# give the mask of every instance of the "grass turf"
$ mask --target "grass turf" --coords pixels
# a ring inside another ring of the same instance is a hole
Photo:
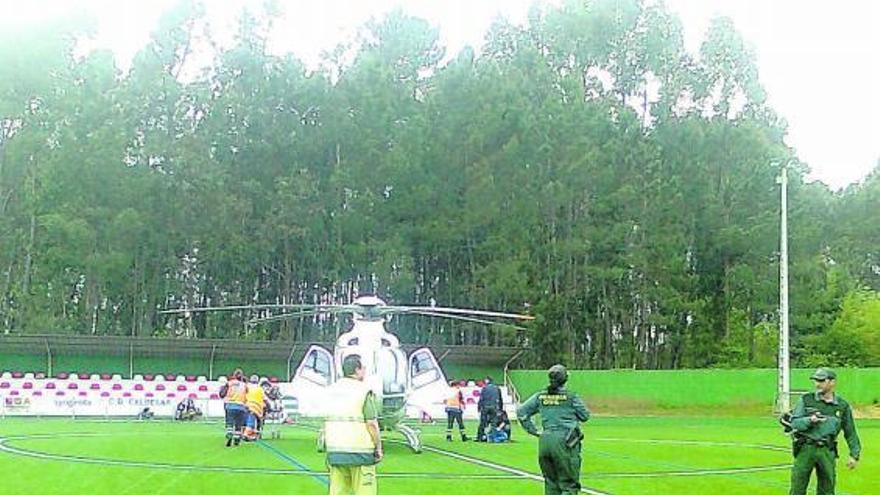
[[[323,456],[315,451],[315,432],[304,427],[283,427],[281,439],[227,449],[223,445],[222,424],[211,422],[192,423],[99,421],[62,419],[7,418],[0,420],[0,437],[4,437],[3,446],[16,452],[0,451],[0,467],[6,475],[0,494],[66,494],[123,495],[224,493],[254,489],[262,495],[285,494],[324,494],[327,490]],[[789,471],[785,468],[764,471],[722,472],[729,469],[783,466],[789,464],[788,442],[771,418],[621,418],[596,416],[587,426],[582,475],[584,485],[596,491],[616,495],[659,493],[690,495],[710,493],[767,495],[787,492]],[[542,483],[478,461],[482,460],[521,472],[540,474],[536,461],[537,441],[515,428],[514,443],[504,445],[446,442],[441,425],[423,426],[423,439],[430,450],[417,456],[399,443],[386,443],[387,458],[379,467],[380,493],[423,495],[450,493],[481,494],[543,494]],[[838,490],[839,495],[867,495],[879,492],[880,462],[870,455],[871,446],[880,443],[880,420],[859,420],[858,427],[867,454],[857,470],[849,472],[839,463]],[[453,458],[450,454],[461,454],[468,459]],[[386,434],[386,439],[398,438],[393,434]],[[476,425],[468,424],[471,435]]]

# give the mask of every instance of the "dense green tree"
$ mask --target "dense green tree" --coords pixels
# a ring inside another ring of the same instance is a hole
[[[230,46],[216,45],[199,1],[181,1],[167,12],[127,73],[120,73],[108,51],[72,57],[76,39],[88,33],[79,19],[22,36],[0,33],[0,102],[0,325],[4,332],[65,332],[121,335],[321,341],[332,339],[347,321],[325,316],[253,326],[243,324],[261,312],[164,316],[159,309],[259,302],[298,303],[348,302],[358,294],[375,293],[395,302],[493,308],[537,315],[528,330],[404,316],[390,323],[407,343],[529,347],[522,364],[649,368],[773,366],[775,358],[778,292],[779,164],[790,163],[792,341],[796,363],[876,364],[876,291],[880,289],[880,231],[875,217],[880,208],[880,173],[838,194],[819,183],[804,183],[808,170],[784,144],[785,123],[767,106],[752,51],[728,19],[714,19],[698,54],[684,50],[681,22],[660,3],[596,0],[534,6],[525,27],[498,18],[488,30],[482,49],[446,54],[435,26],[398,10],[367,23],[356,38],[327,54],[317,70],[268,48],[275,6],[242,12]]]

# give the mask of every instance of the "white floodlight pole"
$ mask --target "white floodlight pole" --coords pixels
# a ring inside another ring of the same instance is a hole
[[[777,389],[778,395],[778,408],[781,412],[790,411],[790,353],[789,330],[788,270],[787,187],[788,183],[787,172],[787,161],[781,165],[781,176],[778,182],[781,184],[781,216],[780,239],[780,302],[778,373]]]

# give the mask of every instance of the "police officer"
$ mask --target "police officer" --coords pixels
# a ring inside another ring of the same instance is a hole
[[[590,413],[581,399],[575,394],[565,390],[564,386],[568,378],[567,369],[558,363],[549,369],[549,384],[548,388],[533,395],[517,410],[519,420],[524,429],[530,434],[540,437],[539,446],[539,462],[545,481],[545,495],[574,495],[580,493],[581,442],[583,438],[579,423],[589,420]],[[541,415],[543,430],[540,434],[531,419],[536,413]]]
[[[835,393],[836,375],[834,371],[827,368],[818,368],[811,377],[815,384],[816,392],[804,394],[798,401],[792,415],[791,425],[794,431],[794,461],[792,469],[790,495],[805,495],[812,471],[815,467],[817,478],[817,495],[833,495],[836,481],[837,435],[843,430],[849,451],[848,468],[853,469],[857,466],[861,450],[861,446],[856,430],[851,407],[844,399]]]
[[[487,442],[486,430],[495,419],[497,417],[498,411],[503,409],[503,401],[500,390],[489,375],[485,379],[485,384],[480,393],[480,397],[477,405],[480,416],[480,420],[476,436],[478,442]]]
[[[377,494],[376,473],[376,464],[383,458],[383,453],[378,420],[378,406],[373,393],[368,385],[364,383],[365,371],[359,355],[349,355],[344,358],[342,364],[343,377],[329,388],[327,394],[327,415],[324,427],[324,437],[330,476],[329,495],[373,495]]]

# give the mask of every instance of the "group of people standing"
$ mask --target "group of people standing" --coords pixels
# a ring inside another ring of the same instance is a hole
[[[343,377],[328,388],[329,413],[323,431],[330,477],[329,495],[373,495],[377,492],[376,465],[384,456],[378,423],[379,407],[372,392],[364,382],[365,370],[358,355],[349,355],[342,362]],[[855,468],[859,461],[861,449],[850,405],[835,392],[837,374],[826,368],[820,368],[811,376],[817,391],[802,395],[786,423],[792,433],[794,462],[792,467],[790,495],[804,495],[813,470],[817,472],[817,495],[833,495],[836,481],[835,466],[838,453],[836,438],[842,430],[849,448],[848,468]],[[538,462],[543,476],[546,495],[574,495],[581,492],[580,474],[583,437],[580,425],[590,419],[590,412],[580,397],[565,388],[569,376],[565,367],[557,364],[548,369],[549,386],[528,398],[517,410],[518,420],[526,432],[538,437]],[[239,428],[247,411],[257,418],[262,410],[256,403],[262,399],[262,393],[244,383],[241,370],[236,370],[222,392],[227,404],[227,445],[240,443]],[[479,399],[480,422],[477,432],[477,441],[490,441],[491,429],[504,409],[500,389],[488,378]],[[451,383],[451,397],[446,399],[447,425],[447,440],[452,441],[453,424],[457,423],[462,441],[467,441],[462,417],[465,403],[460,383]],[[531,418],[541,415],[542,430],[538,429]]]
[[[504,407],[503,399],[500,389],[488,375],[481,390],[477,406],[480,419],[476,434],[476,442],[502,443],[511,440],[512,432],[509,419]],[[465,432],[463,418],[466,402],[462,389],[464,382],[456,381],[450,381],[450,396],[444,401],[447,418],[446,441],[452,441],[453,426],[457,423],[461,440],[465,442],[469,440]]]

